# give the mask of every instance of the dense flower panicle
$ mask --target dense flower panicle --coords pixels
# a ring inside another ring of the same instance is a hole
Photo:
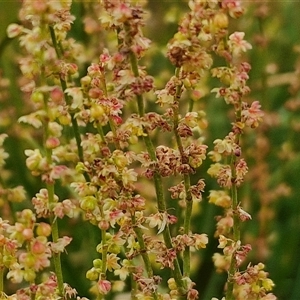
[[[86,278],[93,282],[93,290],[99,299],[122,290],[130,277],[132,296],[137,299],[198,299],[199,293],[190,277],[191,258],[208,245],[208,234],[192,232],[193,203],[202,201],[205,193],[205,180],[196,176],[207,156],[208,146],[204,144],[208,125],[202,99],[209,89],[204,84],[212,77],[219,79],[222,85],[211,90],[234,108],[235,116],[231,131],[223,138],[216,138],[209,154],[214,163],[207,171],[224,190],[210,191],[209,202],[225,209],[223,215],[217,217],[215,237],[219,237],[219,248],[224,252],[213,255],[213,261],[218,271],[228,271],[228,287],[234,281],[234,294],[241,298],[247,292],[247,296],[272,297],[269,293],[273,285],[261,266],[248,266],[245,272],[238,270],[252,246],[242,244],[235,230],[237,222],[251,220],[250,216],[236,200],[234,190],[241,185],[248,170],[246,160],[242,158],[241,137],[246,127],[257,128],[263,116],[259,102],[248,103],[243,99],[250,91],[247,82],[251,66],[243,60],[243,54],[252,47],[244,38],[244,32],[229,33],[230,17],[237,18],[244,12],[239,0],[188,1],[189,10],[179,23],[178,31],[167,45],[167,56],[176,69],[163,88],[156,90],[153,78],[139,62],[151,45],[151,41],[143,35],[146,12],[143,7],[146,1],[108,0],[82,4],[82,10],[86,12],[83,29],[90,35],[81,41],[88,47],[95,42],[96,49],[86,49],[68,36],[76,17],[71,14],[71,1],[34,1],[24,0],[20,12],[21,25],[12,23],[7,30],[9,37],[18,37],[25,54],[19,61],[23,77],[22,88],[28,95],[29,111],[19,118],[19,123],[29,124],[40,133],[41,146],[25,150],[27,169],[35,176],[39,176],[44,186],[32,199],[33,210],[24,210],[18,214],[14,226],[0,219],[0,255],[7,270],[7,278],[15,283],[28,282],[30,286],[19,290],[11,299],[46,299],[79,298],[75,289],[63,282],[60,267],[60,257],[74,238],[58,233],[58,221],[66,217],[73,218],[72,222],[90,222],[99,232],[96,250],[99,256],[92,261],[92,266],[86,273]],[[5,195],[8,200],[18,202],[26,197],[21,186],[3,192],[0,186],[0,196]],[[164,287],[164,279],[158,275],[157,267],[169,269],[172,277],[168,281],[169,292]],[[9,155],[2,149],[6,134],[0,136],[0,169]],[[54,261],[55,272],[40,280],[39,275],[52,265],[50,259]],[[149,103],[150,112],[145,110],[144,98],[156,96],[156,103]],[[214,67],[216,55],[225,59],[226,66]],[[171,199],[179,199],[178,203],[166,202],[165,191],[169,191]],[[101,43],[92,37],[92,32],[102,36]],[[156,195],[149,188],[149,183],[153,183]]]
[[[30,282],[36,278],[36,273],[50,266],[51,251],[47,245],[48,242],[47,237],[50,233],[48,224],[42,222],[36,229],[36,237],[34,233],[36,225],[36,219],[32,211],[28,209],[25,209],[17,215],[17,221],[14,225],[2,226],[2,228],[5,228],[7,237],[4,244],[2,238],[2,251],[4,266],[8,268],[7,278],[16,283],[20,283],[23,280]],[[2,229],[2,234],[5,233]]]
[[[237,273],[234,279],[237,286],[235,293],[236,298],[241,300],[244,296],[246,300],[254,297],[258,297],[261,299],[278,299],[274,295],[268,292],[272,290],[274,284],[271,279],[268,278],[268,273],[264,271],[264,266],[261,262],[257,265],[248,265],[247,269],[242,273]]]

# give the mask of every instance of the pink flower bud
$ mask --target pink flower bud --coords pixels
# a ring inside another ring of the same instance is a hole
[[[40,254],[44,253],[46,249],[46,245],[40,241],[37,240],[36,239],[32,245],[31,250],[33,254]]]
[[[13,38],[16,37],[21,34],[23,30],[23,26],[19,25],[20,24],[12,23],[14,24],[10,24],[7,29],[7,35],[9,38]]]
[[[103,92],[98,88],[93,88],[89,90],[88,94],[90,98],[96,99],[102,96],[103,94]]]
[[[199,299],[198,298],[198,294],[199,294],[197,290],[195,289],[191,289],[188,291],[187,298],[189,300]]]
[[[74,63],[71,63],[68,65],[69,69],[68,67],[68,72],[71,76],[72,75],[76,74],[78,70],[78,66]]]
[[[109,229],[110,225],[108,221],[104,220],[102,220],[98,223],[98,227],[102,230],[106,230]]]
[[[47,147],[45,148],[52,149],[53,149],[59,146],[60,144],[60,142],[58,138],[54,137],[49,137],[46,141],[45,146]]]
[[[100,294],[104,294],[104,295],[108,293],[111,289],[111,283],[107,280],[99,280],[98,283],[98,290]]]
[[[22,231],[22,235],[25,240],[29,240],[33,238],[33,232],[31,228],[26,228]]]
[[[60,104],[64,97],[64,95],[63,91],[59,88],[55,88],[51,91],[50,96],[53,102],[58,104],[59,102]]]

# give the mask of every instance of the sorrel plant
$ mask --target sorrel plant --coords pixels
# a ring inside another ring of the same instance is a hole
[[[150,50],[158,48],[144,35],[145,25],[151,21],[144,1],[107,0],[82,3],[82,13],[73,14],[71,1],[39,1],[23,0],[18,22],[7,27],[8,37],[18,40],[19,55],[16,59],[21,71],[18,81],[22,97],[21,114],[12,132],[0,134],[1,195],[4,200],[0,229],[0,290],[2,299],[88,299],[80,296],[81,286],[71,286],[66,280],[64,258],[74,255],[73,264],[88,260],[89,268],[79,270],[87,277],[81,281],[83,286],[90,280],[90,299],[201,299],[201,290],[194,281],[194,266],[201,263],[201,253],[212,241],[196,219],[204,201],[220,207],[218,219],[211,218],[210,223],[216,224],[215,237],[219,243],[212,258],[217,272],[227,274],[224,283],[223,299],[277,299],[271,292],[274,284],[268,277],[263,262],[251,263],[247,258],[252,246],[244,242],[241,228],[244,222],[251,222],[251,216],[244,208],[239,192],[248,169],[243,142],[252,131],[257,129],[263,117],[259,101],[248,98],[250,91],[247,82],[251,68],[247,60],[247,52],[253,47],[246,41],[244,32],[231,30],[231,23],[242,17],[244,9],[240,0],[188,1],[177,30],[164,51],[172,66],[173,74],[161,72],[152,77],[147,70],[156,64]],[[22,186],[12,187],[6,186],[5,161],[9,155],[4,146],[8,134],[24,139],[26,165],[39,190],[29,192]],[[215,137],[213,143],[208,143],[211,120],[207,116],[207,98],[212,93],[221,106],[225,100],[224,116],[228,123],[226,135]],[[72,27],[76,16],[81,18],[85,40],[79,41],[72,37]],[[76,236],[81,226],[91,240],[81,243]],[[210,176],[215,179],[213,188],[205,186]],[[76,239],[81,251],[71,245]],[[5,89],[7,83],[3,78],[2,85]]]

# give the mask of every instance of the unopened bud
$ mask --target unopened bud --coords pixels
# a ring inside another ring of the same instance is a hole
[[[227,15],[223,13],[219,13],[214,16],[213,23],[216,29],[225,29],[227,28],[229,23]]]

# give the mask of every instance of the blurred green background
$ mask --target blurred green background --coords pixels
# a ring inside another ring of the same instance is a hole
[[[243,142],[250,171],[240,193],[244,208],[251,213],[253,220],[243,226],[243,242],[252,244],[253,249],[249,258],[254,264],[262,261],[266,264],[270,277],[276,284],[274,293],[280,300],[300,300],[300,92],[300,1],[245,1],[246,13],[241,19],[232,21],[231,31],[245,31],[247,40],[251,42],[253,48],[248,54],[248,59],[252,67],[249,83],[252,90],[251,99],[260,101],[265,113],[264,123],[256,130],[249,132]],[[20,53],[16,42],[6,38],[6,28],[9,23],[18,21],[18,10],[21,5],[20,1],[0,1],[0,61],[1,77],[10,79],[8,101],[4,101],[0,97],[0,133],[7,132],[10,136],[5,146],[10,155],[7,166],[13,175],[7,179],[7,184],[13,186],[21,184],[27,189],[29,199],[40,189],[40,181],[31,177],[26,169],[23,151],[29,146],[24,139],[18,139],[15,126],[17,119],[24,111],[22,95],[18,88],[18,69],[17,60]],[[215,273],[211,257],[217,250],[217,241],[213,237],[215,226],[214,216],[221,212],[204,198],[198,216],[193,219],[193,226],[196,231],[208,233],[211,241],[207,249],[203,250],[193,276],[200,293],[200,299],[207,300],[214,296],[221,297],[226,275]],[[81,295],[86,295],[89,285],[84,279],[86,270],[91,267],[90,255],[95,257],[96,253],[86,253],[85,249],[92,245],[96,233],[77,224],[64,223],[66,232],[71,225],[76,229],[76,235],[69,251],[70,255],[64,258],[64,266],[65,280],[75,287]],[[149,1],[148,8],[151,13],[145,33],[155,44],[157,49],[162,49],[176,31],[178,18],[188,8],[185,1]],[[211,146],[214,139],[224,137],[230,127],[227,114],[227,106],[220,100],[208,95],[202,104],[207,112],[209,124],[207,143]],[[156,76],[166,69],[169,75],[174,70],[161,51],[155,50],[145,62],[149,68],[149,73]],[[70,34],[85,44],[81,21],[82,3],[75,1],[72,8],[77,18]],[[196,174],[197,178],[205,176],[208,191],[217,187],[215,182],[205,174]],[[14,211],[30,204],[28,203],[13,206]],[[165,81],[162,75],[161,84]],[[3,88],[0,94],[6,93]]]

